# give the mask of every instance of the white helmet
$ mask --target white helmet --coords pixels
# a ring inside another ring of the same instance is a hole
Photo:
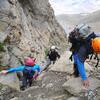
[[[89,36],[91,32],[91,30],[90,26],[89,26],[86,24],[81,24],[79,25],[78,26],[77,24],[76,29],[78,29],[79,34],[80,32],[80,37],[81,37],[85,38]]]
[[[51,50],[55,50],[57,48],[55,46],[51,46]]]

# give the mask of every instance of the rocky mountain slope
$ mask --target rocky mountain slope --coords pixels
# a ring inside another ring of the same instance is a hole
[[[39,62],[43,60],[45,53],[45,49],[50,47],[51,44],[56,45],[60,47],[62,47],[66,40],[64,31],[58,23],[55,18],[53,10],[51,7],[51,6],[48,1],[49,0],[0,0],[0,64],[8,65],[8,64],[14,67],[15,67],[21,63],[22,61],[23,63],[23,58],[30,55],[35,57],[37,60]],[[34,52],[32,54],[31,49],[32,48],[34,48]]]
[[[60,47],[62,51],[66,48],[66,36],[64,31],[61,27],[57,22],[55,18],[54,13],[48,1],[49,0],[0,0],[0,64],[3,65],[9,65],[13,67],[15,67],[23,62],[23,58],[30,55],[36,57],[38,63],[40,63],[43,59],[45,55],[45,49],[49,47],[50,45],[54,44]],[[61,55],[62,56],[58,60],[55,65],[51,65],[49,68],[50,70],[46,72],[45,71],[41,73],[39,77],[33,82],[33,86],[28,88],[24,91],[15,90],[13,86],[15,86],[18,90],[19,86],[19,82],[17,78],[15,73],[13,74],[1,75],[0,73],[0,100],[90,100],[88,99],[91,95],[92,100],[100,100],[100,69],[91,71],[94,65],[91,62],[91,67],[90,65],[86,63],[88,67],[87,70],[87,75],[89,76],[90,82],[90,92],[86,91],[87,95],[83,94],[83,90],[82,83],[80,79],[81,78],[74,78],[72,74],[73,72],[73,65],[69,58],[69,56],[72,54],[68,51]],[[31,47],[35,48],[34,49],[31,53]],[[71,17],[68,19],[72,18],[77,21],[74,16],[73,18]],[[3,85],[1,84],[6,84],[7,85]],[[73,25],[74,23],[70,24]],[[6,86],[9,85],[10,87]]]
[[[90,67],[93,68],[93,63],[92,66],[88,65],[87,70],[87,75],[89,76],[90,84],[89,88],[88,89],[84,89],[82,85],[82,82],[80,78],[74,78],[73,74],[72,76],[73,70],[73,65],[71,61],[70,63],[69,56],[72,54],[68,51],[66,51],[56,63],[55,65],[51,65],[48,72],[43,72],[38,78],[38,79],[33,82],[33,86],[28,88],[24,91],[15,91],[15,90],[10,88],[6,86],[2,86],[0,89],[0,93],[3,94],[0,96],[0,100],[100,100],[100,68],[97,70],[93,70],[92,73]],[[65,58],[66,55],[66,60]],[[10,96],[9,94],[10,92]],[[87,65],[87,62],[86,63]]]

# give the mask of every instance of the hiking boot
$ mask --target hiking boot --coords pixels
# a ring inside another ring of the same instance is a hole
[[[27,88],[24,86],[20,86],[20,90],[23,91]]]
[[[75,78],[79,77],[79,73],[74,72],[73,74]]]

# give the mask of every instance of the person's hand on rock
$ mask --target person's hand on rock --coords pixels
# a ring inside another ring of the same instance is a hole
[[[87,79],[85,80],[83,80],[83,85],[86,89],[87,88],[89,87],[89,80]]]

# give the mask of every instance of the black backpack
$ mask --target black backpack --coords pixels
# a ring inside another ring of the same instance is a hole
[[[32,70],[32,68],[28,66],[26,66],[23,71],[23,75],[27,78],[33,78],[33,76],[35,72],[36,71]]]
[[[76,30],[73,30],[69,35],[68,40],[72,45],[70,49],[70,52],[71,50],[73,54],[74,51],[78,51],[78,49],[79,49],[81,45],[85,45],[85,46],[87,50],[87,55],[91,54],[90,61],[92,59],[94,52],[93,54],[93,49],[91,45],[91,40],[95,38],[96,38],[96,36],[94,32],[90,34],[87,38],[83,39],[78,36],[80,35],[76,33]],[[97,61],[97,64],[94,66],[97,67],[99,63],[99,58],[97,54],[96,53],[94,59],[98,60]],[[69,59],[72,61],[72,54]]]
[[[72,45],[70,49],[70,51],[75,52],[73,51],[78,51],[81,45],[85,44],[85,39],[80,38],[79,35],[79,34],[75,28],[73,31],[69,33],[68,42],[70,42]]]

